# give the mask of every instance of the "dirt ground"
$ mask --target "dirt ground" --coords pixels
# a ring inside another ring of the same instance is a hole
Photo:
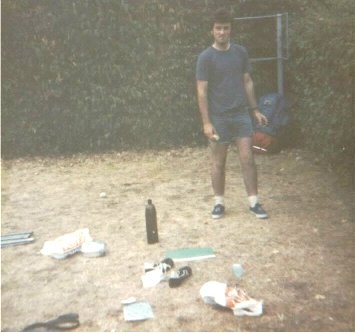
[[[258,220],[249,213],[236,152],[230,151],[227,167],[226,216],[217,222],[209,218],[213,202],[209,174],[209,155],[206,147],[142,153],[129,152],[89,156],[84,155],[55,159],[50,158],[22,159],[2,162],[2,235],[13,232],[34,231],[35,241],[30,244],[10,247],[1,249],[1,331],[18,331],[35,321],[47,321],[69,312],[78,312],[81,326],[75,331],[355,331],[355,224],[353,220],[353,193],[340,185],[336,176],[320,164],[314,156],[300,149],[290,149],[275,155],[258,155],[256,159],[258,167],[261,199],[270,216],[268,220]],[[178,288],[169,288],[167,281],[149,289],[143,289],[141,279],[144,262],[158,261],[164,258],[165,250],[201,246],[213,247],[217,258],[175,264],[177,268],[188,263],[194,274]],[[236,317],[228,310],[217,309],[203,303],[198,291],[205,282],[212,280],[234,284],[238,281],[231,270],[234,263],[241,263],[246,271],[240,283],[250,296],[264,301],[264,314],[260,317]],[[44,242],[86,226],[92,237],[106,242],[108,251],[105,257],[88,258],[78,254],[61,261],[39,254]],[[124,322],[121,301],[131,296],[148,301],[154,310],[154,319],[138,322]],[[150,197],[157,207],[160,243],[148,246],[146,239],[144,213],[145,202]],[[107,198],[100,197],[101,192],[106,192]]]

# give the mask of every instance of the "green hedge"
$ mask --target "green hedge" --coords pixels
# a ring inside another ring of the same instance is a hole
[[[332,162],[345,165],[351,168],[354,155],[354,122],[352,93],[353,89],[352,80],[354,61],[353,30],[354,26],[354,2],[346,0],[334,1],[315,1],[311,10],[304,8],[301,21],[293,23],[291,33],[300,38],[294,38],[293,47],[293,57],[290,63],[288,76],[292,76],[292,90],[298,101],[295,108],[295,112],[298,116],[301,131],[304,138],[304,143],[313,150],[320,152]]]
[[[292,97],[291,109],[303,144],[325,154],[332,160],[350,156],[352,144],[351,83],[352,46],[351,41],[352,1],[260,0],[221,1],[215,0],[120,0],[2,0],[2,153],[4,157],[45,154],[148,148],[157,148],[201,144],[205,141],[202,135],[195,94],[195,65],[198,54],[210,43],[208,18],[212,11],[222,5],[231,8],[236,16],[261,15],[288,11],[290,24],[290,58],[286,63],[286,93]],[[274,46],[273,25],[265,22],[264,27],[252,26],[245,31],[236,25],[233,37],[250,45],[250,56],[272,52]],[[258,95],[276,90],[275,64],[255,64],[253,74]]]

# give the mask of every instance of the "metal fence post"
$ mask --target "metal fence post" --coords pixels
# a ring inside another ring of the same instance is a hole
[[[278,93],[283,96],[284,94],[284,82],[283,63],[283,55],[282,34],[282,14],[277,14],[277,75]]]

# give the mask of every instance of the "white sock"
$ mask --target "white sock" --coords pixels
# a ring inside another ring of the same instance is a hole
[[[215,196],[215,205],[220,204],[224,206],[224,196]]]
[[[254,207],[258,202],[258,196],[256,195],[251,195],[253,196],[248,196],[248,200],[250,205],[250,207]]]

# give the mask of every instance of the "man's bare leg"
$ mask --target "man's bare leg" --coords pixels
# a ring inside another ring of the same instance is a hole
[[[239,153],[239,157],[242,171],[243,178],[246,190],[248,196],[257,196],[258,192],[257,185],[257,171],[252,150],[252,139],[248,137],[244,138],[240,138],[236,140],[236,144],[238,148]]]
[[[236,140],[236,144],[238,148],[239,153],[239,157],[242,171],[243,178],[250,206],[250,210],[257,218],[264,219],[268,218],[268,215],[262,207],[258,201],[258,185],[257,170],[252,149],[252,138],[240,138]]]
[[[225,189],[225,169],[228,149],[228,145],[219,144],[215,142],[210,142],[211,154],[211,178],[213,191],[215,196],[223,196]]]
[[[215,142],[210,142],[211,152],[211,176],[212,186],[215,197],[215,205],[212,212],[212,218],[217,219],[222,217],[224,213],[224,201],[225,179],[225,171],[228,148],[228,145],[219,144]]]

